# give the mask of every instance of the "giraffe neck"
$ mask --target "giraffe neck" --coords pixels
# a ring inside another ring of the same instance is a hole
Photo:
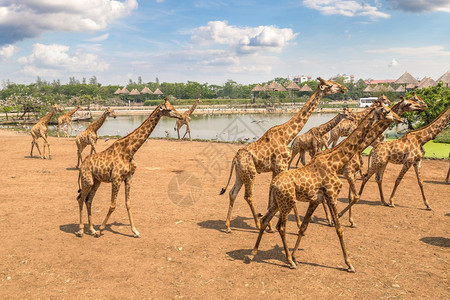
[[[79,110],[80,107],[77,107],[72,110],[66,113],[66,117],[67,116],[71,117],[77,110]]]
[[[100,117],[99,119],[89,125],[89,128],[93,130],[96,133],[103,124],[106,119],[108,113],[106,110]]]
[[[373,121],[374,117],[372,113],[375,109],[374,105],[369,111],[364,119],[360,123],[358,126],[348,137],[335,147],[325,152],[321,155],[316,156],[318,161],[324,159],[330,161],[330,165],[336,172],[344,167],[350,160],[355,154],[361,152],[363,149],[361,143],[368,133],[372,126]]]
[[[38,122],[40,122],[44,124],[48,124],[49,120],[50,121],[54,114],[56,110],[57,109],[53,108]]]
[[[322,91],[318,87],[314,93],[313,93],[309,99],[297,114],[288,121],[281,125],[276,127],[276,129],[279,133],[279,137],[283,143],[288,144],[294,139],[304,126],[320,100],[324,95]]]
[[[189,117],[191,115],[196,108],[199,102],[197,99],[193,105],[192,105],[190,109],[185,112],[185,115],[186,113]]]
[[[159,121],[161,117],[159,110],[162,104],[157,107],[143,123],[131,133],[117,141],[114,144],[116,148],[118,147],[120,152],[130,159],[132,159],[134,155],[139,149],[147,139],[154,129]]]
[[[362,119],[363,119],[369,114],[370,110],[373,105],[370,106],[366,108],[362,111],[355,114],[354,121],[354,122],[359,123],[360,123]]]
[[[341,114],[337,114],[336,116],[327,122],[317,127],[318,130],[317,131],[319,136],[323,136],[324,134],[328,132],[333,128],[343,119],[344,119],[345,115]]]
[[[442,130],[446,127],[450,120],[450,107],[449,107],[432,122],[424,127],[411,131],[405,134],[402,138],[409,139],[412,137],[415,137],[421,145],[422,145],[436,137]]]
[[[378,121],[373,127],[362,142],[362,144],[363,150],[369,146],[391,125],[393,121],[387,119],[383,119],[383,120]],[[404,110],[401,105],[401,102],[397,102],[391,109],[392,111],[398,115],[401,115],[404,111]]]

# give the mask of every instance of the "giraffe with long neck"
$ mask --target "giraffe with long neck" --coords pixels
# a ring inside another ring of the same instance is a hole
[[[316,90],[298,113],[285,123],[271,128],[262,135],[259,139],[243,148],[238,151],[232,161],[230,175],[226,187],[221,190],[220,194],[224,194],[230,182],[233,171],[235,169],[236,176],[234,185],[229,194],[230,201],[226,221],[226,231],[231,232],[230,224],[232,211],[235,200],[243,184],[245,187],[245,193],[244,197],[251,209],[256,226],[260,228],[260,222],[254,207],[253,200],[253,195],[254,181],[256,174],[267,172],[272,172],[273,177],[282,171],[287,170],[290,159],[290,153],[289,144],[301,130],[305,124],[320,100],[324,96],[340,92],[344,93],[346,88],[338,83],[331,81],[327,81],[319,77],[319,84]],[[295,210],[298,225],[300,222],[297,211]]]
[[[116,207],[116,200],[121,183],[125,181],[125,202],[130,222],[131,230],[136,238],[141,236],[135,227],[131,210],[130,190],[131,186],[131,180],[135,172],[137,165],[133,157],[147,139],[163,116],[174,118],[180,118],[181,116],[166,98],[165,102],[159,105],[141,125],[128,135],[118,140],[105,150],[101,152],[92,154],[85,159],[80,167],[78,182],[80,187],[77,198],[79,205],[80,220],[79,227],[79,231],[75,234],[80,237],[84,234],[84,228],[82,216],[83,205],[86,204],[88,216],[89,230],[94,236],[99,237],[106,227],[107,222],[110,216]],[[98,188],[102,182],[112,182],[111,204],[108,212],[98,231],[93,228],[91,211],[92,201]]]
[[[323,147],[327,147],[327,142],[325,138],[324,140],[324,135],[328,132],[340,122],[346,119],[353,119],[354,115],[349,108],[345,108],[343,112],[338,114],[327,122],[316,127],[311,128],[307,133],[301,134],[296,137],[292,143],[291,148],[291,159],[289,163],[289,168],[295,156],[299,153],[299,157],[297,161],[296,165],[297,167],[300,160],[304,166],[305,164],[305,153],[309,152],[310,157],[313,158],[315,154],[322,150]]]
[[[347,139],[341,142],[338,146],[318,154],[310,163],[303,167],[284,171],[273,178],[270,186],[268,211],[263,217],[259,234],[251,254],[245,258],[249,263],[257,253],[262,236],[271,219],[279,210],[279,219],[276,227],[281,237],[290,268],[296,268],[295,253],[305,232],[315,210],[320,203],[326,202],[331,212],[335,226],[336,232],[339,238],[348,272],[356,272],[348,257],[343,238],[343,234],[336,208],[337,198],[342,187],[342,183],[338,176],[338,172],[354,155],[362,150],[361,143],[376,120],[387,118],[391,119],[398,118],[390,109],[380,103],[381,107],[371,107],[367,115]],[[309,207],[300,227],[296,243],[291,254],[286,240],[286,224],[289,212],[294,208],[296,201],[309,202]]]
[[[370,154],[372,161],[367,172],[364,176],[359,193],[360,197],[365,185],[372,175],[376,173],[376,181],[378,185],[382,205],[394,207],[393,197],[403,177],[410,167],[414,166],[416,175],[423,200],[427,210],[432,210],[427,200],[424,192],[423,181],[420,172],[421,163],[425,153],[423,145],[432,139],[444,129],[448,124],[450,120],[450,106],[431,123],[419,129],[413,130],[408,132],[396,140],[384,142],[373,148]],[[396,180],[389,201],[388,205],[384,199],[382,185],[383,174],[389,162],[396,164],[404,165]]]
[[[114,111],[108,107],[103,113],[98,120],[94,121],[83,131],[78,134],[76,138],[77,153],[78,159],[77,163],[76,168],[78,168],[82,161],[82,152],[86,146],[91,145],[91,150],[90,154],[96,153],[95,145],[98,139],[97,131],[103,124],[108,116],[116,118]]]
[[[349,183],[349,189],[348,193],[349,205],[344,210],[339,213],[339,218],[349,209],[349,221],[352,227],[357,227],[352,217],[351,207],[359,200],[359,196],[355,198],[356,194],[356,173],[361,171],[362,165],[362,160],[361,155],[354,155],[351,159],[348,164],[346,164],[340,172]],[[414,93],[414,96],[408,99],[401,97],[401,101],[397,102],[391,109],[395,114],[400,115],[406,112],[419,111],[424,111],[427,107],[426,103],[416,95]],[[363,150],[373,143],[374,140],[378,140],[380,136],[384,138],[383,132],[392,124],[391,120],[386,119],[375,124],[362,143]],[[377,100],[385,103],[390,103],[389,99],[383,94]],[[331,227],[332,222],[327,210],[325,210],[326,216],[329,224]]]
[[[59,138],[60,136],[60,129],[61,127],[64,135],[64,136],[68,137],[69,135],[69,126],[70,128],[70,135],[72,134],[73,128],[71,122],[71,118],[74,113],[80,109],[81,109],[81,106],[79,104],[78,106],[62,115],[58,118],[57,133]],[[64,130],[64,125],[66,125],[66,130]]]
[[[60,107],[56,104],[54,104],[51,110],[32,127],[30,132],[32,136],[32,141],[30,155],[32,158],[33,154],[33,149],[35,145],[38,150],[39,154],[43,159],[47,158],[45,154],[46,150],[45,150],[47,146],[48,150],[48,157],[51,158],[50,149],[50,145],[47,140],[48,132],[48,124],[51,119],[56,111],[61,111]],[[41,154],[37,141],[41,136],[44,141],[43,154]]]
[[[332,147],[336,146],[338,141],[340,137],[345,137],[349,135],[358,125],[361,121],[366,116],[369,111],[370,106],[365,109],[355,114],[353,120],[344,120],[341,122],[330,131],[330,137],[328,143],[328,147]],[[385,105],[389,105],[392,103],[386,98],[382,100]]]
[[[178,139],[180,139],[180,128],[184,125],[186,125],[186,131],[182,138],[183,140],[187,133],[188,135],[189,133],[189,139],[192,140],[191,136],[190,127],[190,122],[191,118],[190,117],[196,108],[198,104],[202,102],[200,98],[198,98],[192,106],[186,111],[181,114],[182,118],[176,120],[176,130],[178,135]]]

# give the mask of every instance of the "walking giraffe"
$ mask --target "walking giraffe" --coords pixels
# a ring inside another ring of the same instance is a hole
[[[78,168],[82,161],[82,152],[86,146],[91,145],[91,154],[96,152],[95,145],[98,139],[97,131],[103,124],[108,116],[113,116],[111,117],[116,118],[114,111],[108,107],[100,117],[97,121],[93,122],[83,131],[78,134],[76,138],[77,152],[78,159],[77,163],[76,168]]]
[[[50,145],[47,140],[48,130],[48,124],[52,117],[56,111],[61,111],[60,107],[56,104],[54,104],[51,110],[32,127],[30,132],[32,136],[32,141],[30,155],[32,158],[33,154],[33,149],[35,145],[38,150],[39,154],[41,158],[46,159],[45,148],[48,147],[48,157],[51,158],[50,149]],[[41,153],[37,141],[41,136],[44,141],[43,155]]]
[[[182,118],[176,120],[176,128],[173,129],[176,130],[178,135],[178,139],[180,139],[180,128],[184,125],[186,125],[186,131],[182,138],[183,140],[187,133],[189,133],[189,139],[192,140],[191,138],[190,125],[190,120],[191,120],[190,116],[196,108],[198,104],[198,103],[202,103],[201,99],[199,98],[198,98],[188,111],[186,111],[181,114]]]
[[[81,165],[79,173],[78,183],[80,188],[78,192],[79,211],[80,215],[79,230],[75,235],[82,237],[84,230],[82,215],[83,205],[86,204],[88,217],[89,229],[94,236],[99,237],[104,230],[107,222],[110,216],[116,207],[116,200],[121,183],[125,181],[125,201],[130,223],[131,229],[135,237],[141,237],[135,226],[132,215],[130,194],[131,180],[135,172],[137,165],[134,159],[134,155],[145,142],[163,115],[164,116],[174,118],[181,118],[181,116],[166,98],[164,103],[160,104],[141,125],[128,135],[118,140],[105,150],[101,152],[92,154],[85,159]],[[91,209],[93,197],[102,182],[112,182],[111,204],[108,212],[98,231],[94,229],[92,221]]]
[[[257,240],[251,254],[245,257],[246,262],[250,262],[257,253],[261,239],[265,229],[278,210],[280,215],[277,226],[290,268],[296,268],[295,253],[305,232],[315,210],[320,203],[325,201],[330,209],[335,226],[336,232],[339,238],[345,261],[348,267],[347,271],[356,272],[348,257],[343,238],[343,231],[338,218],[336,206],[337,198],[342,187],[342,183],[338,176],[338,172],[351,158],[362,150],[361,143],[377,119],[400,119],[390,109],[379,102],[380,107],[372,106],[364,119],[350,135],[337,146],[319,154],[308,164],[304,167],[284,171],[273,178],[270,187],[268,212],[263,216],[261,226]],[[299,230],[297,241],[291,255],[286,240],[286,224],[289,212],[294,208],[296,201],[309,202],[309,206]]]
[[[60,129],[61,127],[64,135],[64,136],[68,137],[69,135],[69,125],[70,127],[70,135],[72,134],[73,128],[71,122],[71,118],[74,113],[80,109],[81,109],[81,105],[78,105],[78,106],[62,115],[58,118],[57,133],[59,138],[60,136]],[[64,129],[64,125],[66,125],[66,132]]]
[[[262,135],[259,139],[243,148],[239,149],[232,161],[230,175],[226,187],[221,190],[220,194],[224,194],[230,182],[233,171],[235,169],[236,176],[234,185],[229,194],[230,201],[226,221],[226,232],[231,232],[230,223],[233,206],[236,198],[242,186],[245,185],[245,193],[244,197],[248,204],[252,212],[256,227],[260,228],[260,223],[253,204],[253,189],[255,176],[260,173],[267,172],[272,172],[272,177],[276,176],[280,172],[288,168],[290,157],[290,153],[289,144],[301,130],[305,124],[320,100],[324,96],[340,92],[344,93],[346,88],[340,84],[332,81],[327,81],[319,77],[319,84],[316,90],[311,96],[298,113],[285,123],[271,128]],[[295,209],[297,223],[300,224],[300,220]]]

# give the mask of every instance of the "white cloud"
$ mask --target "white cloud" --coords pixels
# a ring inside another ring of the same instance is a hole
[[[18,59],[18,63],[24,65],[24,73],[25,71],[40,73],[40,76],[49,76],[49,74],[60,74],[66,72],[74,73],[85,72],[96,72],[96,73],[105,71],[109,68],[109,64],[99,59],[97,55],[82,52],[81,50],[76,51],[73,53],[69,53],[69,46],[56,44],[46,45],[38,43],[33,45],[32,54]]]
[[[450,1],[446,0],[385,0],[392,8],[409,12],[427,12],[438,11],[450,13]]]
[[[389,14],[379,11],[377,6],[374,6],[368,3],[368,1],[345,0],[303,0],[303,5],[306,7],[317,10],[326,15],[341,15],[349,17],[362,16],[369,17],[370,19],[389,18],[390,16]]]
[[[35,37],[44,32],[49,31],[69,31],[73,32],[88,31],[95,31],[104,29],[115,20],[131,13],[138,5],[137,0],[126,0],[122,2],[115,0],[49,0],[45,1],[39,0],[22,0],[19,5],[17,0],[2,0],[0,3],[0,45],[13,43],[28,38]]]
[[[20,49],[18,47],[11,45],[9,45],[2,48],[0,48],[0,60],[11,57],[12,56]]]
[[[98,36],[88,39],[87,40],[87,41],[92,42],[98,42],[103,41],[107,39],[108,39],[109,35],[107,32],[106,34],[105,34]]]
[[[394,67],[398,66],[399,63],[398,62],[394,57],[392,60],[388,65],[388,67]]]
[[[231,26],[225,21],[210,21],[207,26],[198,27],[194,29],[191,39],[201,45],[217,44],[222,45],[227,45],[232,50],[238,53],[246,53],[250,54],[267,51],[272,52],[279,52],[288,45],[289,41],[293,40],[298,34],[294,33],[291,28],[278,28],[274,26],[243,27]]]
[[[375,49],[365,51],[368,53],[389,53],[400,54],[404,56],[424,57],[435,56],[450,56],[450,51],[446,51],[443,46],[427,46],[425,47],[395,47],[383,49]]]

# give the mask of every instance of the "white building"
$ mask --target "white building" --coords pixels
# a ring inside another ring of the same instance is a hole
[[[296,83],[296,84],[303,83],[307,81],[310,81],[311,80],[311,76],[302,75],[298,75],[294,77],[292,81]]]

